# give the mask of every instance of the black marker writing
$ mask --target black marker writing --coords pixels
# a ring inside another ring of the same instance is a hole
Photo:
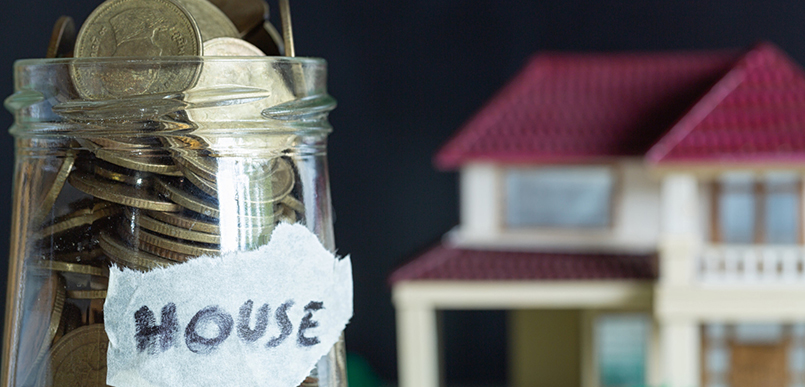
[[[187,346],[192,352],[200,354],[209,354],[219,345],[228,338],[232,330],[234,323],[233,318],[229,314],[222,310],[217,306],[209,306],[196,313],[187,326],[185,332],[185,341]],[[211,338],[205,338],[197,333],[198,327],[203,327],[208,324],[215,324],[218,329],[218,335]]]
[[[270,348],[276,347],[282,343],[293,331],[293,327],[287,314],[287,310],[294,305],[294,301],[288,300],[277,309],[275,316],[277,320],[277,323],[281,330],[280,335],[269,340],[266,346]]]
[[[168,303],[162,308],[161,315],[161,325],[156,325],[154,313],[145,305],[135,312],[134,316],[136,328],[135,338],[137,342],[137,348],[139,352],[148,351],[149,354],[154,354],[166,351],[174,345],[174,340],[177,335],[179,330],[177,318],[176,307],[175,303]]]
[[[253,306],[253,300],[247,300],[241,307],[239,311],[239,315],[237,327],[237,333],[239,338],[246,342],[253,342],[264,336],[268,323],[268,316],[270,309],[268,304],[263,304],[257,312],[256,320],[254,329],[250,329],[250,323]]]
[[[303,336],[306,329],[317,327],[319,325],[317,321],[312,321],[312,316],[313,312],[323,309],[323,302],[312,301],[304,307],[305,314],[299,326],[298,335],[298,345],[303,346],[312,346],[317,344],[321,341],[316,336],[312,337]]]

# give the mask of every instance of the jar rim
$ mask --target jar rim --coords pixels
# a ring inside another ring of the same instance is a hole
[[[216,62],[264,62],[269,63],[273,62],[280,63],[286,62],[291,63],[295,62],[309,66],[313,65],[326,66],[326,59],[315,57],[258,56],[160,56],[158,57],[103,57],[81,58],[29,58],[19,59],[14,62],[14,68],[29,66],[38,66],[51,64],[56,65],[71,64],[80,64],[84,65],[93,64],[116,63],[189,63],[203,62],[207,63]]]
[[[263,131],[269,124],[278,131],[329,131],[326,116],[335,106],[335,101],[327,94],[326,85],[327,68],[325,59],[302,57],[179,56],[165,57],[124,57],[23,59],[14,63],[15,92],[5,100],[5,106],[16,118],[11,134],[75,134],[78,130],[85,132],[141,133],[145,127],[171,131],[198,130],[211,126],[222,129]]]

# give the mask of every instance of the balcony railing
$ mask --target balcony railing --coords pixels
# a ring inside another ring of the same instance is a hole
[[[749,282],[766,283],[805,283],[805,248],[799,245],[714,245],[705,247],[700,257],[698,268],[699,277],[706,282],[729,283],[745,283]]]

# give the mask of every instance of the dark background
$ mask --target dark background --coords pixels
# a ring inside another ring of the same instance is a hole
[[[430,159],[440,145],[522,66],[529,55],[542,50],[585,51],[696,49],[747,47],[760,40],[768,40],[784,48],[798,63],[805,63],[805,1],[677,1],[663,0],[641,1],[411,0],[407,1],[309,0],[291,2],[297,55],[323,57],[329,61],[329,91],[340,103],[330,118],[335,130],[329,141],[330,172],[339,252],[352,254],[355,284],[355,315],[346,333],[349,350],[364,357],[384,381],[396,380],[395,320],[386,278],[390,271],[432,243],[458,222],[456,174],[434,171]],[[444,315],[447,379],[455,383],[505,383],[505,314],[501,312],[452,312]],[[40,57],[45,54],[53,23],[61,14],[72,15],[80,24],[100,0],[0,0],[0,95],[7,96],[12,93],[12,63],[14,59]],[[0,186],[0,251],[7,251],[10,216],[13,147],[10,135],[0,135]],[[0,112],[0,127],[8,128],[12,115]],[[5,289],[5,263],[1,264],[0,289]],[[276,2],[272,0],[272,18],[276,20]]]

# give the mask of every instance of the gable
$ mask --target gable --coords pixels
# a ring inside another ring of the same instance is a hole
[[[648,152],[647,159],[654,163],[717,162],[723,163],[738,162],[788,162],[805,160],[805,72],[779,49],[770,44],[762,44],[745,54],[725,76]]]
[[[578,162],[620,156],[643,155],[672,124],[719,79],[726,73],[738,56],[733,52],[673,52],[665,53],[589,54],[541,54],[532,58],[522,70],[445,144],[435,157],[435,165],[442,169],[454,169],[469,161],[493,161],[501,163],[533,163]]]

